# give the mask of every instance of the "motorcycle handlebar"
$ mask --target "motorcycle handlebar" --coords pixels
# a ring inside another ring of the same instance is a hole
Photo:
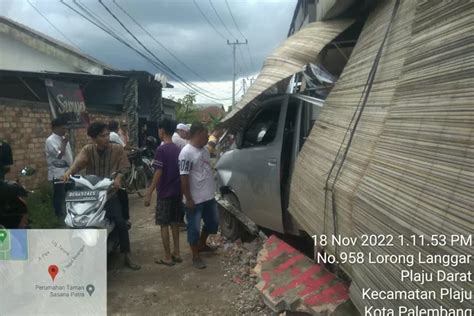
[[[60,180],[53,180],[53,184],[70,184],[74,183],[74,182],[70,180],[66,181]]]
[[[53,184],[74,184],[75,182],[73,180],[69,179],[68,181],[58,180],[53,180]],[[112,186],[108,189],[108,193],[115,193],[115,191],[113,187]],[[119,173],[113,173],[111,179],[114,179],[117,175]],[[122,190],[126,191],[126,188],[121,187],[120,189],[117,190]],[[31,192],[33,192],[32,190]]]

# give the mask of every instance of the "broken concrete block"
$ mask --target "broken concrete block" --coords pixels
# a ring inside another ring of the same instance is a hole
[[[263,296],[266,304],[275,312],[292,311],[324,316],[333,315],[338,307],[349,300],[349,293],[348,284],[338,278],[322,266],[315,263],[298,251],[275,236],[271,236],[263,245],[263,249],[259,252],[254,270],[260,280],[256,286]]]

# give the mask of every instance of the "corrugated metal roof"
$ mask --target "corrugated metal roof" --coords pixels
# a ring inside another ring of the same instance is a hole
[[[103,75],[92,74],[83,72],[84,73],[70,72],[57,72],[43,71],[39,72],[29,71],[21,71],[4,69],[0,69],[0,77],[16,76],[38,78],[62,79],[64,78],[86,80],[124,80],[128,78],[120,75],[115,75],[111,74]]]
[[[91,63],[98,65],[102,68],[112,70],[112,67],[92,57],[77,49],[72,46],[65,43],[24,25],[15,21],[4,16],[0,16],[0,23],[2,23],[20,31],[34,38],[39,39],[57,48],[59,48],[71,54],[86,60]],[[26,40],[25,44],[29,43]]]
[[[309,24],[303,29],[296,33],[288,39],[267,58],[261,71],[258,77],[240,101],[236,103],[232,111],[224,118],[223,123],[228,125],[230,120],[235,118],[241,110],[245,108],[261,94],[277,83],[301,71],[306,64],[315,62],[321,50],[338,35],[352,24],[353,20],[335,20],[337,21],[317,22]]]

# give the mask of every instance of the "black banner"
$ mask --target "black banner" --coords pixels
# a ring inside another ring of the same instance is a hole
[[[89,119],[85,104],[84,98],[78,84],[51,80],[46,78],[45,83],[51,108],[52,114],[54,118],[59,117],[63,118],[66,120],[68,128],[78,128],[87,127],[89,124]]]

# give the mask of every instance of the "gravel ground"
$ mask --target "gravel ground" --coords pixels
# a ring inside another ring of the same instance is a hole
[[[254,286],[258,282],[252,270],[256,263],[256,256],[261,246],[261,238],[251,243],[229,243],[218,234],[209,240],[210,244],[218,245],[219,249],[215,253],[202,255],[208,268],[199,270],[192,267],[190,251],[186,241],[186,231],[180,231],[180,245],[183,262],[172,267],[157,264],[153,261],[163,257],[159,227],[155,226],[153,217],[154,211],[152,207],[146,208],[142,204],[144,200],[132,195],[130,199],[133,226],[130,232],[132,251],[135,261],[143,267],[140,271],[133,271],[123,268],[119,259],[112,260],[108,274],[108,315],[272,315],[271,311],[265,306],[259,293]]]
[[[222,261],[225,272],[224,276],[230,281],[240,286],[241,291],[232,303],[238,310],[241,315],[272,315],[272,311],[265,305],[259,291],[254,287],[258,281],[257,276],[253,270],[256,264],[257,255],[262,246],[263,241],[260,237],[249,243],[241,243],[239,240],[233,243],[223,242],[222,246],[225,255]]]

